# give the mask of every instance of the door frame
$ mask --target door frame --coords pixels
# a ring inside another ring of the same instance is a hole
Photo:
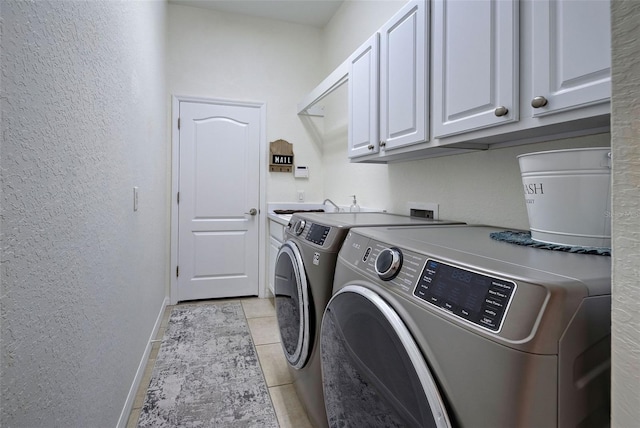
[[[259,150],[260,159],[259,168],[258,240],[258,297],[266,297],[267,291],[267,285],[265,272],[266,266],[267,243],[266,236],[266,167],[265,160],[267,156],[266,127],[266,103],[261,102],[238,101],[225,99],[198,97],[178,95],[172,95],[171,128],[171,183],[170,202],[171,206],[170,233],[170,257],[169,276],[170,280],[169,299],[171,306],[178,303],[178,283],[176,273],[178,262],[178,210],[177,195],[179,188],[179,136],[178,121],[181,102],[186,102],[210,104],[256,108],[260,111]]]

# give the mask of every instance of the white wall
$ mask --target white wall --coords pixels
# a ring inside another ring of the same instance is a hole
[[[326,73],[332,71],[348,57],[363,43],[381,27],[394,14],[405,4],[408,0],[346,0],[323,30],[323,55]]]
[[[0,1],[1,26],[2,192],[1,320],[1,406],[0,425],[16,427],[115,427],[164,299],[167,284],[168,244],[167,158],[165,120],[167,104],[164,83],[165,2],[93,1],[87,2],[38,1],[34,2]],[[140,187],[140,209],[133,212],[132,186]]]
[[[640,142],[640,45],[637,38],[640,33],[640,1],[612,1],[612,36],[613,89],[612,104],[613,195],[613,216],[612,233],[613,247],[612,362],[612,427],[626,427],[637,426],[640,419],[640,253]]]
[[[171,4],[168,8],[168,28],[167,81],[169,94],[263,102],[267,103],[267,142],[283,139],[293,144],[296,165],[307,165],[310,170],[310,179],[293,179],[293,174],[272,172],[267,174],[267,202],[295,201],[297,189],[305,191],[306,200],[316,202],[322,199],[322,147],[314,141],[312,122],[296,116],[296,105],[310,89],[319,83],[324,77],[319,53],[321,48],[320,30],[312,27],[203,9]],[[264,165],[268,165],[268,159],[263,159]]]

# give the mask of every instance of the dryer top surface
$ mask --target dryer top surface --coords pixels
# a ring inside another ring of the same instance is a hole
[[[493,240],[489,235],[493,232],[498,232],[505,229],[486,226],[443,226],[441,227],[391,227],[361,228],[354,232],[371,238],[390,246],[395,246],[420,253],[430,257],[472,268],[485,270],[499,276],[505,276],[543,285],[547,283],[552,283],[560,286],[581,283],[586,287],[588,296],[611,294],[611,258],[607,256],[571,253],[524,246]]]
[[[303,219],[307,221],[328,226],[340,228],[362,227],[385,226],[425,226],[440,225],[461,224],[461,222],[411,217],[397,214],[377,212],[362,212],[348,213],[344,212],[334,213],[326,213],[310,212],[308,213],[294,213],[291,222],[295,222],[296,219]]]

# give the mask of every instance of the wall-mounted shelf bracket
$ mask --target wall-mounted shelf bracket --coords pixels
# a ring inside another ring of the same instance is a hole
[[[301,102],[297,106],[298,111],[297,112],[298,115],[319,116],[324,116],[324,109],[320,106],[315,106],[318,102],[331,93],[343,84],[347,82],[348,78],[348,61],[345,61],[339,66],[315,88],[305,96]]]

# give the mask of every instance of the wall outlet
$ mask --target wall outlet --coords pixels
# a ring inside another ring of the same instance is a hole
[[[439,220],[439,204],[435,203],[408,202],[407,207],[410,216],[414,215],[417,217],[427,218],[431,218],[435,220]]]
[[[300,202],[304,202],[305,198],[304,191],[302,190],[298,190],[297,193],[297,201]]]

